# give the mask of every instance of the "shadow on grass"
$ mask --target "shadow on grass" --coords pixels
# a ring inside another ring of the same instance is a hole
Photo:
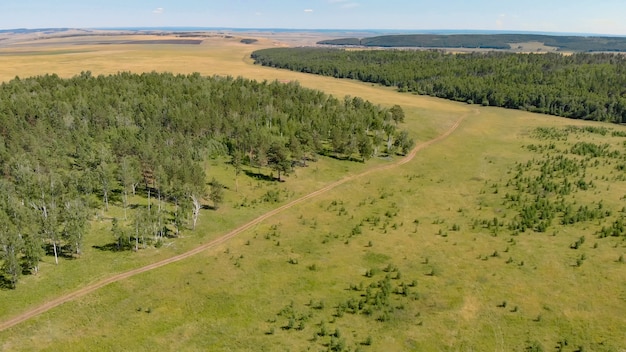
[[[0,275],[0,290],[14,290],[16,287],[15,283],[11,280],[7,278],[3,275]]]
[[[71,247],[67,246],[63,246],[57,245],[57,257],[62,258],[70,260],[76,259],[73,252],[72,253]],[[49,244],[45,244],[44,249],[46,255],[49,256],[54,257],[54,247],[52,244],[48,243]]]
[[[354,158],[356,157],[341,154],[341,155],[331,151],[326,150],[324,151],[319,152],[319,154],[327,157],[341,161],[347,161],[363,163],[366,162],[361,158]]]
[[[266,175],[261,173],[248,170],[244,170],[244,173],[249,177],[259,180],[271,182],[277,182],[278,180],[274,177],[270,175]]]
[[[125,246],[121,246],[117,243],[107,243],[109,244],[101,245],[93,245],[92,248],[102,251],[115,252],[120,252],[124,251],[131,250],[132,247]]]

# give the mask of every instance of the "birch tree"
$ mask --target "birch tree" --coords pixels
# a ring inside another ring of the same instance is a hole
[[[133,197],[136,193],[136,188],[141,179],[140,167],[137,158],[132,156],[125,156],[120,159],[117,176],[123,188],[123,198],[124,220],[127,220],[128,198],[130,192],[132,192]]]
[[[13,222],[5,212],[0,210],[0,260],[2,260],[2,265],[0,269],[5,281],[10,288],[15,288],[21,272],[21,267],[19,262],[19,258],[23,243]]]
[[[96,173],[101,186],[102,194],[103,199],[106,211],[108,211],[109,201],[109,194],[115,185],[115,164],[108,146],[102,145],[99,151],[98,159],[98,163],[96,167]]]
[[[81,253],[82,241],[87,228],[87,219],[88,215],[87,206],[81,199],[75,199],[65,202],[63,212],[63,224],[62,237],[71,251],[79,256]]]
[[[57,204],[59,196],[62,192],[62,184],[55,173],[47,175],[41,175],[39,179],[39,189],[40,195],[38,199],[34,198],[31,202],[32,208],[38,211],[40,215],[40,232],[43,236],[52,246],[55,259],[55,264],[58,265],[59,245],[60,238],[58,233],[59,221],[59,210]]]
[[[192,203],[192,230],[195,230],[199,216],[201,208],[202,208],[201,199],[195,194],[191,194],[190,196]]]
[[[243,153],[239,150],[235,150],[232,152],[231,159],[231,163],[234,169],[235,175],[235,189],[237,193],[239,191],[238,182],[238,177],[240,174],[242,170],[243,157]]]

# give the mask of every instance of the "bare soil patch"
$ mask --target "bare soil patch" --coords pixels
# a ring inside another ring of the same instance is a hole
[[[125,41],[118,43],[121,44],[167,44],[188,45],[194,45],[201,44],[204,40],[190,39],[166,39],[164,40],[143,40]]]

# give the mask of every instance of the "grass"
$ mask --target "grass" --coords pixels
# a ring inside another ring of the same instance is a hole
[[[349,182],[271,218],[224,244],[188,259],[110,285],[0,333],[0,349],[7,350],[115,350],[325,350],[342,340],[346,348],[375,351],[434,350],[478,350],[521,351],[535,341],[547,351],[567,339],[569,351],[581,346],[588,350],[608,351],[624,349],[625,295],[626,269],[617,259],[626,251],[624,241],[619,238],[596,239],[593,234],[600,225],[597,221],[565,227],[554,226],[545,233],[527,232],[514,236],[504,229],[495,235],[481,225],[472,229],[473,219],[510,219],[516,212],[502,201],[513,165],[540,157],[523,146],[542,143],[531,136],[535,127],[607,126],[500,109],[471,106],[406,94],[352,81],[342,81],[252,66],[243,57],[255,47],[238,45],[235,41],[174,52],[165,49],[156,51],[135,47],[92,63],[86,53],[72,55],[77,61],[65,64],[59,54],[45,59],[64,76],[87,68],[96,73],[113,72],[125,57],[133,61],[133,70],[190,70],[210,74],[229,74],[261,79],[287,79],[340,96],[348,94],[386,105],[401,104],[407,113],[407,127],[418,141],[429,139],[447,128],[461,115],[477,108],[449,138],[420,152],[411,163]],[[262,203],[254,207],[234,207],[244,199],[256,199],[269,189],[279,189],[291,199],[343,177],[389,161],[373,160],[367,164],[341,162],[323,157],[278,185],[239,176],[240,193],[235,195],[232,173],[221,159],[207,164],[208,172],[229,187],[224,205],[216,212],[202,213],[199,229],[168,246],[132,253],[109,253],[87,248],[83,258],[52,267],[50,257],[38,277],[26,277],[16,291],[0,291],[0,301],[12,303],[0,306],[0,316],[7,318],[37,303],[114,273],[167,257],[204,242],[276,206]],[[408,296],[391,294],[389,319],[381,322],[382,310],[367,314],[338,313],[338,307],[351,299],[360,300],[367,286],[385,279],[388,274],[393,288],[416,281]],[[602,164],[588,173],[599,176],[597,189],[570,196],[583,204],[601,199],[611,208],[622,209],[626,187],[623,181],[603,181],[600,176],[615,176],[614,165]],[[579,140],[609,143],[623,152],[623,138],[579,133],[558,144],[563,149]],[[94,223],[90,245],[108,241],[108,220]],[[25,77],[42,58],[23,57]],[[584,234],[586,240],[579,250],[569,249],[570,244]],[[579,268],[571,265],[583,252],[587,257]],[[499,193],[494,194],[491,184],[499,184]],[[388,266],[397,267],[397,271],[384,272]],[[624,132],[624,126],[608,126]],[[330,336],[338,328],[341,337]],[[287,328],[292,317],[295,327]]]

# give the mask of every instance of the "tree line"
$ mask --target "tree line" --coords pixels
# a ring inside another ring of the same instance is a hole
[[[598,54],[576,53],[568,56],[554,53],[540,54],[518,54],[497,52],[462,54],[454,54],[441,51],[385,50],[351,50],[320,48],[274,48],[255,51],[252,56],[257,64],[341,78],[347,78],[397,87],[401,91],[433,96],[458,101],[523,110],[571,118],[626,123],[626,56],[617,54]]]
[[[160,244],[165,236],[177,236],[182,230],[195,228],[202,208],[209,205],[216,210],[223,198],[223,185],[209,174],[203,165],[208,158],[225,157],[233,165],[236,179],[245,165],[264,170],[269,167],[280,178],[298,165],[304,165],[320,153],[364,161],[378,153],[402,153],[412,141],[396,127],[405,117],[399,105],[388,110],[359,98],[346,97],[341,99],[301,87],[298,83],[260,82],[239,78],[159,73],[99,75],[84,72],[70,79],[49,75],[14,80],[0,84],[0,215],[0,280],[4,286],[14,288],[21,274],[37,273],[43,256],[79,258],[84,238],[89,235],[89,223],[96,214],[105,214],[111,202],[123,209],[123,217],[112,220],[113,250],[137,249]],[[131,207],[131,198],[140,203]]]
[[[434,34],[399,34],[360,38],[344,38],[319,41],[318,44],[329,45],[342,45],[376,47],[410,47],[433,48],[472,48],[503,49],[507,50],[512,49],[519,43],[538,42],[555,49],[566,51],[606,52],[611,51],[626,51],[626,38],[622,37],[580,36],[560,36],[533,34],[452,34],[448,35]]]

